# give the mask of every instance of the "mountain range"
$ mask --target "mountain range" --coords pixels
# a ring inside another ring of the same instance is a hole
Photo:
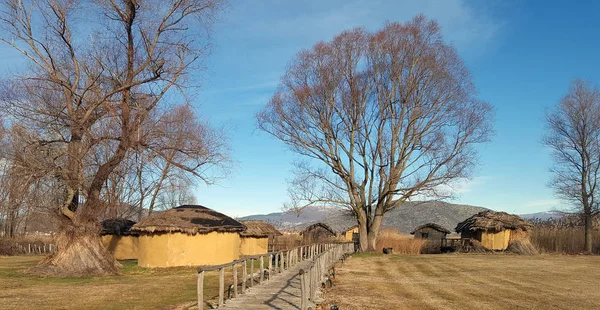
[[[477,213],[488,209],[482,207],[436,201],[429,202],[407,202],[389,211],[384,217],[383,227],[390,227],[405,233],[409,233],[418,226],[430,222],[438,224],[452,231],[458,223]],[[270,223],[280,230],[286,230],[299,231],[312,224],[322,221],[336,231],[341,231],[357,223],[348,210],[329,207],[307,207],[301,213],[287,212],[279,212],[266,214],[252,215],[240,218],[240,220],[261,220]],[[536,218],[545,219],[560,217],[560,212],[548,211],[521,215],[523,218],[530,219]]]

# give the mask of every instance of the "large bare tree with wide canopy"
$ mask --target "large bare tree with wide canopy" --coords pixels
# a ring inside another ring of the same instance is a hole
[[[291,203],[287,206],[298,210],[310,205],[331,205],[348,208],[353,212],[359,225],[361,250],[374,250],[385,213],[414,197],[447,197],[454,182],[469,177],[477,158],[475,144],[488,141],[492,131],[491,124],[492,106],[476,98],[476,90],[467,69],[453,47],[444,43],[438,23],[417,15],[412,21],[404,23],[388,23],[381,30],[371,33],[359,28],[343,32],[329,42],[320,42],[311,49],[300,52],[290,65],[273,97],[268,104],[257,116],[259,128],[276,137],[306,159],[296,164],[296,176],[290,185]]]
[[[160,120],[162,115],[168,115],[174,101],[184,100],[193,69],[201,69],[201,63],[208,51],[208,27],[223,4],[221,0],[169,0],[163,1],[115,0],[82,1],[72,0],[4,0],[0,12],[1,31],[0,39],[21,53],[28,61],[28,69],[5,83],[1,103],[8,122],[23,127],[25,147],[14,151],[12,162],[39,178],[54,178],[65,193],[64,204],[59,207],[61,227],[55,238],[59,251],[34,269],[37,273],[65,275],[118,274],[118,264],[100,243],[98,217],[107,206],[102,196],[110,176],[129,156],[143,148],[152,152],[157,157],[164,157],[180,170],[201,177],[207,166],[220,164],[225,157],[208,128],[192,127],[193,142],[174,145],[169,144],[173,139],[170,125],[149,126],[150,119]]]

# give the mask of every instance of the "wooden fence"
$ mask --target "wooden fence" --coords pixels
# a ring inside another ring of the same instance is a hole
[[[40,243],[15,243],[16,246],[19,254],[30,254],[34,255],[43,254],[49,254],[54,253],[58,250],[57,249],[56,245],[52,244]]]
[[[233,290],[233,294],[232,299],[244,293],[247,287],[252,287],[257,280],[259,285],[271,279],[274,276],[286,270],[295,266],[299,263],[306,260],[313,260],[333,248],[342,247],[349,250],[349,246],[354,247],[353,243],[345,243],[341,244],[316,244],[296,247],[292,249],[245,257],[241,259],[225,264],[213,266],[202,267],[198,269],[198,280],[197,289],[198,309],[202,309],[204,304],[204,280],[205,272],[219,270],[219,289],[218,306],[223,307],[225,300],[225,268],[232,268],[233,283],[227,290]],[[254,271],[254,266],[257,259],[260,263],[257,275]],[[239,282],[238,267],[242,266],[241,283]],[[250,275],[247,274],[247,264],[250,263]],[[265,270],[265,258],[267,261],[267,267]]]
[[[309,301],[310,301],[316,304],[316,294],[319,288],[323,287],[328,281],[331,286],[332,284],[330,277],[334,272],[332,269],[333,264],[341,259],[343,259],[349,254],[354,252],[354,243],[344,243],[340,244],[335,244],[327,245],[327,249],[314,257],[311,263],[299,271],[301,286],[301,301],[300,310],[305,310],[309,309]]]

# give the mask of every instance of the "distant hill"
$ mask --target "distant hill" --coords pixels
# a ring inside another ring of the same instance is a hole
[[[544,220],[561,218],[561,217],[565,216],[565,212],[555,211],[543,211],[545,212],[540,212],[528,214],[524,214],[520,215],[522,217],[529,220],[533,219],[537,219]]]
[[[475,214],[486,209],[481,207],[448,203],[435,201],[436,202],[414,202],[406,203],[392,210],[385,215],[384,220],[383,227],[391,227],[405,233],[411,232],[415,227],[429,222],[433,222],[443,226],[453,231],[458,223]],[[264,215],[253,215],[240,218],[242,220],[262,220],[271,223],[279,229],[290,230],[301,230],[310,225],[317,222],[324,222],[330,226],[335,230],[340,230],[356,224],[355,220],[347,210],[323,207],[309,207],[299,214],[285,212],[272,213]]]

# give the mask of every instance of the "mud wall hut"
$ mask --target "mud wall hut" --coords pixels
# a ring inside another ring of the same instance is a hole
[[[114,255],[115,259],[121,260],[130,259],[138,259],[138,234],[131,231],[131,227],[135,224],[135,222],[127,219],[117,218],[114,219],[108,219],[101,222],[102,225],[101,238],[103,245],[106,249]]]
[[[350,227],[348,227],[340,234],[343,236],[344,240],[345,241],[349,242],[358,240],[359,229],[358,225],[354,225]]]
[[[264,254],[268,253],[269,245],[274,243],[274,237],[282,235],[282,234],[270,224],[263,221],[254,220],[240,221],[246,227],[245,231],[240,232],[240,255],[244,256],[253,255]]]
[[[330,241],[337,238],[337,234],[332,228],[327,225],[323,223],[315,223],[305,228],[301,233],[304,245],[305,244],[318,243],[322,243]]]
[[[221,213],[199,205],[184,205],[173,209],[153,214],[133,226],[131,230],[139,233],[138,265],[145,267],[193,266],[222,264],[238,259],[240,255],[240,233],[246,229],[243,224]]]
[[[433,223],[426,223],[415,228],[410,234],[414,235],[414,239],[427,239],[429,243],[440,243],[441,245],[441,240],[446,238],[446,235],[451,233],[449,230],[440,225]]]
[[[461,239],[469,239],[476,240],[484,247],[490,250],[505,250],[509,247],[511,242],[516,241],[528,240],[530,231],[533,226],[527,221],[516,215],[509,214],[505,212],[498,212],[487,210],[476,214],[457,225],[456,232],[461,234]]]

